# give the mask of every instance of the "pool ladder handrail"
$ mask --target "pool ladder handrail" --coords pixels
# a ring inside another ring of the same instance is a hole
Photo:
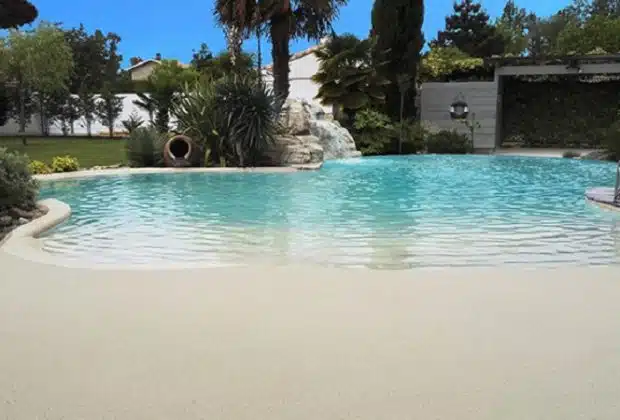
[[[616,180],[614,190],[614,204],[619,205],[620,205],[620,162],[619,160],[617,165],[616,172]]]

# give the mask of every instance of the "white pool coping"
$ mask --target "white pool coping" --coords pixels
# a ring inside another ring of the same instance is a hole
[[[279,167],[251,167],[247,168],[225,167],[176,168],[146,167],[148,168],[131,168],[127,167],[106,169],[87,170],[83,170],[71,172],[33,175],[36,180],[46,181],[76,179],[104,176],[112,176],[140,174],[179,173],[287,173],[311,170],[318,170],[323,166],[323,162],[315,164],[294,165]]]

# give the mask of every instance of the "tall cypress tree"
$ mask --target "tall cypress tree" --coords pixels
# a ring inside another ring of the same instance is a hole
[[[372,11],[372,26],[371,35],[377,37],[376,49],[387,62],[384,68],[384,76],[390,80],[391,84],[386,87],[386,113],[394,120],[398,120],[401,114],[401,89],[404,89],[403,114],[404,118],[415,117],[416,113],[415,102],[416,91],[415,84],[420,56],[420,52],[424,43],[422,28],[424,16],[424,7],[423,0],[375,0]]]

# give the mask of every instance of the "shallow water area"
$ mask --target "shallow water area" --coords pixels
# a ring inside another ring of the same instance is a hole
[[[491,266],[507,264],[532,264],[538,266],[613,264],[620,262],[620,216],[585,203],[584,191],[593,186],[610,186],[614,184],[615,165],[608,163],[547,158],[496,156],[424,156],[361,158],[327,162],[321,170],[284,173],[200,173],[138,174],[43,182],[41,198],[55,197],[69,204],[74,212],[68,221],[45,234],[41,239],[45,251],[78,261],[106,264],[157,265],[167,263],[203,263],[207,265],[237,265],[261,261],[276,264],[296,263],[384,269],[457,266]]]

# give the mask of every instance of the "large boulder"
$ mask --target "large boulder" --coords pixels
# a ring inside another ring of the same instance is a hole
[[[354,157],[358,157],[362,155],[357,149],[353,138],[348,130],[332,119],[325,112],[322,107],[304,100],[296,99],[288,99],[285,104],[282,111],[282,122],[288,133],[295,136],[312,134],[317,140],[317,144],[323,148],[324,154],[324,159],[338,159]]]
[[[322,163],[324,158],[323,148],[319,145],[316,137],[309,135],[298,135],[284,134],[276,137],[274,144],[263,154],[268,164],[279,166],[304,165],[314,165]]]

